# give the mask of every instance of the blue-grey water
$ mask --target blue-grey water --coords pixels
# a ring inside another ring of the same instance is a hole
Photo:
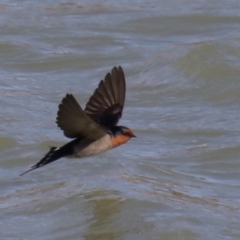
[[[164,239],[193,240],[240,239],[240,193],[239,189],[240,173],[240,1],[233,0],[192,1],[188,0],[152,1],[137,0],[133,1],[52,1],[27,1],[5,0],[0,3],[0,151],[0,239],[49,240],[71,240],[75,239],[92,240],[147,240]],[[97,156],[84,159],[63,159],[21,177],[18,175],[41,159],[52,145],[60,146],[68,141],[55,123],[58,105],[66,93],[72,93],[83,107],[99,82],[112,67],[122,65],[125,72],[127,84],[126,104],[120,124],[132,128],[137,137],[120,147]]]

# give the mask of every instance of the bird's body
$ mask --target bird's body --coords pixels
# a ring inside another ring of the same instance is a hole
[[[121,126],[116,126],[116,125],[122,114],[125,98],[125,78],[122,68],[119,66],[118,68],[114,67],[111,72],[106,75],[104,80],[101,80],[98,87],[93,94],[86,105],[84,111],[77,102],[72,94],[67,94],[59,106],[59,109],[57,115],[57,124],[63,131],[65,136],[73,139],[73,140],[59,148],[55,147],[51,147],[48,153],[36,164],[29,170],[21,174],[22,175],[37,168],[44,166],[63,157],[74,158],[80,158],[98,154],[125,143],[132,137],[135,137],[131,129]]]
[[[69,157],[79,158],[86,157],[99,154],[112,148],[111,142],[111,138],[109,134],[106,134],[106,135],[95,141],[85,146],[82,145],[84,144],[78,144],[74,146],[74,153],[70,156]]]

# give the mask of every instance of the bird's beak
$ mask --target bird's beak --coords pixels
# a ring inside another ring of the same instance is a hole
[[[133,133],[132,137],[136,138],[136,137]]]

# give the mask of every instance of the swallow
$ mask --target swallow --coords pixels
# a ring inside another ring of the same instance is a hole
[[[67,93],[59,105],[57,115],[56,122],[58,126],[63,132],[66,137],[74,139],[61,147],[51,147],[48,153],[38,162],[28,170],[22,173],[20,176],[36,169],[42,167],[59,159],[64,157],[71,158],[81,158],[95,155],[116,147],[125,143],[133,137],[136,137],[131,129],[123,126],[117,126],[117,124],[122,115],[125,99],[126,86],[125,77],[122,67],[120,66],[112,69],[99,84],[87,103],[85,109],[83,110],[72,94]]]

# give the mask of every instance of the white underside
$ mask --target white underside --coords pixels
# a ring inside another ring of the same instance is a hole
[[[85,157],[98,154],[108,150],[112,148],[111,142],[111,138],[108,134],[98,140],[90,144],[86,147],[80,151],[77,151],[77,146],[76,149],[75,154],[70,157],[73,157],[78,158]]]

